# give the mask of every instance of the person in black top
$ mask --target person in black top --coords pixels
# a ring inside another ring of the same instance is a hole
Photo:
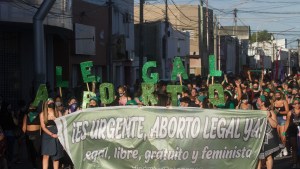
[[[50,156],[53,162],[53,167],[54,169],[58,169],[59,167],[59,161],[63,156],[63,150],[62,146],[58,140],[57,130],[56,123],[53,121],[57,118],[61,116],[61,114],[57,109],[53,100],[49,99],[43,103],[43,108],[41,113],[40,114],[40,121],[42,132],[43,130],[42,136],[42,140],[41,153],[43,157],[42,163],[43,165],[43,169],[47,169],[48,167],[49,158]]]
[[[277,124],[278,126],[276,114],[271,110],[269,110],[270,104],[271,106],[270,100],[266,97],[262,95],[258,101],[259,106],[261,111],[267,115],[267,123],[266,130],[264,135],[264,139],[260,152],[258,156],[259,159],[257,169],[261,169],[262,167],[261,162],[262,164],[262,160],[266,160],[266,165],[267,169],[269,169],[273,168],[273,155],[277,153],[279,151],[284,147],[280,141],[279,137],[276,130]]]
[[[40,121],[39,114],[36,107],[32,105],[30,105],[28,110],[23,119],[22,131],[26,134],[26,142],[28,153],[28,157],[32,164],[34,168],[41,168],[41,162],[40,164],[41,158],[40,154],[41,138],[40,134],[41,132]]]
[[[287,117],[286,124],[285,122],[285,127],[287,134],[289,137],[292,148],[293,166],[293,168],[298,168],[300,167],[298,163],[299,162],[298,155],[298,151],[297,138],[299,133],[300,125],[300,103],[299,99],[295,99],[292,104],[293,105],[293,109],[292,110],[288,112]]]

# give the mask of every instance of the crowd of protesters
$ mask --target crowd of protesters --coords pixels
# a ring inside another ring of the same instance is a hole
[[[231,75],[225,75],[221,77],[193,78],[183,81],[183,91],[178,96],[178,102],[177,106],[184,107],[192,107],[208,109],[230,109],[253,110],[260,110],[268,117],[268,122],[265,140],[259,155],[258,169],[265,165],[268,169],[273,167],[273,158],[283,156],[292,155],[293,163],[293,168],[300,168],[298,157],[300,153],[300,145],[298,145],[300,124],[300,96],[299,91],[300,77],[296,75],[292,75],[280,80],[274,80],[271,74],[260,72],[252,73],[248,71],[235,76]],[[26,143],[28,157],[34,168],[47,168],[50,164],[54,169],[72,167],[70,160],[59,143],[57,137],[57,130],[54,119],[74,112],[81,109],[81,98],[74,95],[67,98],[63,98],[57,96],[44,102],[42,106],[36,107],[29,103],[21,101],[15,109],[11,104],[4,103],[5,98],[0,96],[0,168],[6,168],[10,167],[12,163],[18,163],[22,162],[18,156],[18,146],[23,139]],[[119,86],[116,90],[116,94],[114,102],[107,106],[146,105],[143,103],[141,86],[138,82],[133,86]],[[157,104],[150,106],[162,106],[166,107],[171,106],[172,99],[170,95],[167,91],[167,85],[172,84],[182,85],[178,82],[166,81],[158,81],[154,94],[158,101]],[[212,97],[217,100],[221,94],[217,90],[212,93],[207,92],[211,83],[220,83],[223,87],[225,104],[213,105],[211,102]],[[92,108],[104,106],[98,97],[92,97],[89,102],[88,107]]]

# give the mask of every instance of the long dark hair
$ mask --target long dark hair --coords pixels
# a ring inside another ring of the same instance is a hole
[[[48,103],[52,101],[53,102],[55,102],[51,99],[49,99],[43,103],[42,112],[44,114],[42,114],[44,118],[44,123],[47,124],[48,120]],[[59,117],[59,114],[55,105],[54,111],[54,115],[56,118]]]

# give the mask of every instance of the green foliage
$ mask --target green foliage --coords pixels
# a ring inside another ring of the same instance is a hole
[[[258,42],[269,41],[271,40],[272,33],[270,33],[266,30],[262,30],[264,31],[253,32],[251,35],[251,36],[250,40],[252,44],[253,43],[257,41]],[[256,37],[257,35],[257,38]]]

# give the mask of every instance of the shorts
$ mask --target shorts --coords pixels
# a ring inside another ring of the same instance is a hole
[[[277,116],[277,121],[279,126],[284,126],[286,122],[286,116]]]

